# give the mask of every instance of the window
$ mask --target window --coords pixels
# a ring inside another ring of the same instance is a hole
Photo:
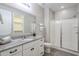
[[[13,32],[23,32],[23,28],[24,20],[24,16],[19,14],[13,13]]]

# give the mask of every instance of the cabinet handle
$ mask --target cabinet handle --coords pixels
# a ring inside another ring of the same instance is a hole
[[[16,48],[14,51],[10,51],[10,55],[12,53],[14,53],[18,50]]]
[[[35,48],[31,48],[31,51],[35,50],[33,49]]]
[[[43,52],[39,53],[42,54],[43,54]]]
[[[41,48],[43,45],[40,45]]]

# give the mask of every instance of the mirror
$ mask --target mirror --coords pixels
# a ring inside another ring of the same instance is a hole
[[[13,31],[16,32],[23,32],[23,28],[24,20],[24,15],[19,14],[17,13],[13,13]]]
[[[11,11],[5,10],[7,9],[0,9],[0,37],[3,36],[10,35],[11,34],[12,24],[12,19],[11,15],[12,15]]]
[[[26,35],[24,36],[30,35],[34,34],[32,33],[35,32],[35,28],[34,30],[35,26],[34,23],[35,25],[35,17],[27,13],[15,12],[13,12],[13,33],[12,33],[14,37],[21,36]]]
[[[27,35],[33,34],[34,31],[35,33],[35,28],[34,30],[35,26],[35,17],[29,14],[25,14],[24,25],[24,34]]]
[[[36,32],[38,35],[42,35],[44,32],[44,27],[45,29],[44,25],[44,21],[43,18],[37,17],[36,20]]]

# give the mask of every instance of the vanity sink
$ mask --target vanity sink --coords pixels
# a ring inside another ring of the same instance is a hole
[[[9,36],[1,38],[0,39],[0,45],[1,45],[11,42],[11,37]]]

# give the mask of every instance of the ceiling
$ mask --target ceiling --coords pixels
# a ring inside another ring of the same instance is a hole
[[[42,4],[38,4],[43,7],[47,7],[56,12],[57,11],[64,9],[71,8],[71,7],[75,7],[79,4],[77,3],[40,3]]]

